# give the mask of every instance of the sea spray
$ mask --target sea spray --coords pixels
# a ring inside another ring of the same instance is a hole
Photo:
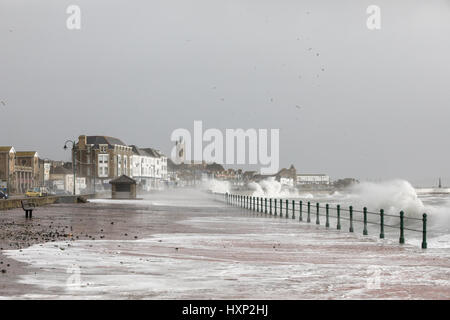
[[[273,177],[270,177],[258,182],[252,182],[248,184],[248,188],[252,191],[252,196],[260,197],[277,198],[281,197],[282,198],[312,198],[312,194],[300,194],[298,191],[283,185]]]
[[[214,179],[210,179],[206,181],[205,181],[203,185],[206,189],[212,192],[217,193],[230,193],[231,187],[230,183],[227,181],[218,180]]]
[[[364,182],[354,185],[348,189],[349,193],[348,201],[351,201],[355,207],[367,207],[371,211],[378,211],[383,208],[387,214],[399,214],[399,212],[403,210],[406,216],[413,217],[420,217],[424,211],[424,204],[419,198],[413,186],[407,181],[398,179],[375,183],[373,182]]]

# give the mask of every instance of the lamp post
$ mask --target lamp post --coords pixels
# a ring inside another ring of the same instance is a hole
[[[72,160],[73,174],[73,195],[76,195],[76,144],[75,142],[71,140],[67,140],[64,145],[64,150],[67,150],[67,144],[70,143],[72,144],[72,154],[73,162]]]
[[[11,158],[10,160],[11,156],[10,153],[8,153],[7,158],[7,180],[6,191],[9,195],[10,191],[10,174]]]
[[[93,165],[93,176],[94,186],[93,190],[94,192],[94,196],[96,193],[96,179],[97,171],[96,162],[96,158],[94,154]]]

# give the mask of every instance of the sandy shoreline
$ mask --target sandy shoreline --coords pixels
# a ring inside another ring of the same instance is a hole
[[[0,246],[5,250],[16,249],[13,259],[0,252],[0,269],[6,269],[6,274],[0,274],[0,298],[21,298],[165,299],[277,299],[281,296],[287,299],[355,299],[361,298],[450,299],[450,255],[448,251],[422,250],[414,246],[400,246],[393,241],[380,241],[375,238],[324,229],[314,225],[301,224],[287,219],[260,217],[233,207],[227,207],[211,199],[201,199],[204,195],[195,194],[195,201],[186,201],[186,194],[178,199],[171,196],[158,195],[145,202],[135,203],[100,201],[84,204],[62,204],[38,208],[32,220],[26,221],[21,210],[1,212]],[[66,288],[67,268],[74,260],[81,266],[83,281],[91,284],[74,293]],[[381,278],[381,288],[368,288],[367,283],[378,271]]]

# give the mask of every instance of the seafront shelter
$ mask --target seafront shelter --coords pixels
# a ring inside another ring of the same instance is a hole
[[[121,176],[109,182],[112,186],[112,199],[136,199],[136,181],[133,179],[125,175]]]

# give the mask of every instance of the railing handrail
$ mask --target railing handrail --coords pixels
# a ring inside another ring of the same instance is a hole
[[[260,213],[277,216],[277,209],[279,209],[279,216],[288,218],[291,211],[293,220],[295,217],[295,213],[296,207],[299,214],[299,221],[303,221],[303,210],[306,206],[307,222],[311,222],[311,214],[316,215],[316,224],[320,226],[320,217],[326,216],[326,221],[325,226],[329,229],[329,217],[338,219],[336,229],[341,230],[340,219],[350,221],[349,232],[353,232],[353,222],[361,222],[364,224],[363,235],[368,235],[367,224],[376,225],[380,226],[380,238],[384,238],[384,227],[395,228],[399,228],[400,232],[399,243],[403,244],[405,242],[404,235],[405,230],[413,232],[421,232],[423,236],[422,239],[422,249],[427,248],[426,235],[427,213],[423,214],[422,219],[405,216],[404,211],[400,211],[399,216],[384,213],[383,208],[377,213],[369,211],[364,207],[362,211],[355,209],[350,205],[347,209],[338,204],[333,207],[328,203],[324,206],[317,202],[309,201],[301,199],[292,199],[244,195],[228,193],[217,193],[225,196],[226,202],[230,204],[235,205]],[[418,230],[403,226],[406,219],[417,221],[422,221],[422,230]],[[384,217],[390,217],[399,218],[399,226],[389,225],[384,223]],[[377,215],[380,219],[380,223],[367,220],[367,214]],[[353,218],[353,213],[363,213],[363,220]],[[341,212],[349,212],[349,217],[341,216]],[[329,215],[332,210],[336,211],[336,215]],[[325,214],[321,213],[320,209],[325,209]]]

